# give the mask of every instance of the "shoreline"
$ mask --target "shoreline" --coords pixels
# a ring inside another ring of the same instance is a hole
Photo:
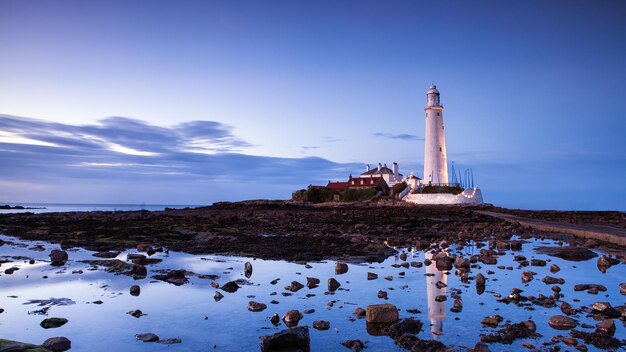
[[[79,247],[97,251],[120,250],[146,245],[194,254],[210,254],[233,255],[292,261],[316,261],[329,259],[366,262],[381,261],[394,253],[387,245],[401,247],[425,247],[441,241],[464,243],[474,240],[508,240],[513,235],[524,237],[548,237],[573,240],[574,245],[615,247],[602,242],[542,231],[481,213],[485,211],[509,214],[524,213],[528,217],[543,218],[571,223],[581,222],[602,223],[615,227],[626,228],[626,214],[618,212],[576,212],[532,211],[499,208],[488,205],[478,206],[417,206],[395,201],[386,200],[375,202],[309,204],[286,201],[221,202],[206,207],[157,211],[139,211],[0,214],[0,231],[7,235],[29,240],[43,240],[60,244],[62,248]],[[612,250],[623,252],[625,248],[618,246]]]

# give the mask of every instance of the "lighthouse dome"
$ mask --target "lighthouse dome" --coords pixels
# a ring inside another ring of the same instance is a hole
[[[438,94],[439,94],[439,91],[437,89],[435,84],[431,84],[431,87],[430,85],[428,92],[427,90],[427,94],[433,94],[431,93]]]

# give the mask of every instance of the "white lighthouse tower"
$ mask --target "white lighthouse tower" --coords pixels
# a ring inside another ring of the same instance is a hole
[[[427,103],[424,109],[425,113],[425,136],[424,159],[424,183],[441,184],[448,184],[448,176],[446,149],[443,120],[443,107],[440,103],[440,94],[435,85],[432,83],[427,93]]]

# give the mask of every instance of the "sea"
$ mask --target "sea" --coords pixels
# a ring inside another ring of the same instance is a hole
[[[194,208],[202,206],[207,206],[212,204],[196,205],[190,205],[154,204],[90,204],[68,203],[6,203],[0,202],[0,205],[21,206],[30,209],[0,209],[0,214],[13,213],[24,213],[28,212],[35,213],[64,212],[79,212],[102,211],[138,211],[142,210],[153,211],[161,211],[167,208],[179,209],[188,208]]]

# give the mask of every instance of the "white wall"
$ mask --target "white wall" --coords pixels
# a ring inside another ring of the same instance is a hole
[[[461,193],[456,195],[443,193],[433,194],[409,194],[403,198],[404,201],[417,204],[447,204],[451,205],[456,204],[484,204],[482,194],[479,188],[468,188]]]

